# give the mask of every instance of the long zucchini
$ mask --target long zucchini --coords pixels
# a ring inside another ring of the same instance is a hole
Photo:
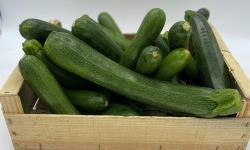
[[[158,108],[164,110],[171,110],[176,112],[180,112],[193,115],[200,117],[210,117],[230,115],[239,112],[242,108],[241,97],[238,91],[234,89],[227,89],[217,90],[209,88],[201,87],[179,85],[174,83],[161,81],[141,75],[109,59],[103,55],[97,52],[87,44],[72,35],[59,32],[53,32],[47,39],[44,46],[46,53],[51,60],[58,65],[63,68],[80,76],[97,84],[136,101],[140,103]]]

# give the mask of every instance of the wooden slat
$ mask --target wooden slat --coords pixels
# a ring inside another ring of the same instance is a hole
[[[237,117],[242,118],[250,118],[250,100],[249,99],[245,99],[243,102],[243,108],[241,112],[239,113],[238,113]]]
[[[23,78],[20,72],[19,73],[19,69],[18,66],[17,66],[12,73],[2,88],[0,92],[0,96],[17,95],[18,95],[19,92],[23,84],[24,79]]]
[[[241,90],[246,98],[250,99],[250,82],[243,70],[241,68],[237,61],[234,58],[230,52],[220,36],[213,25],[211,23],[210,25],[212,28],[217,40],[222,53],[226,64],[227,64],[228,68],[230,72],[233,76]]]
[[[10,96],[6,95],[8,96],[0,96],[0,101],[2,105],[3,114],[4,113],[17,113],[22,114],[24,113],[23,110],[20,98],[19,96]]]
[[[242,118],[238,119],[228,118],[203,119],[188,117],[139,117],[105,116],[82,116],[76,115],[72,116],[68,115],[36,115],[32,114],[18,115],[5,114],[5,117],[14,146],[17,149],[24,149],[41,150],[50,149],[54,150],[69,149],[73,150],[74,149],[98,150],[99,146],[101,150],[110,150],[114,149],[125,150],[146,150],[159,149],[163,150],[172,149],[186,149],[184,150],[195,149],[199,150],[214,149],[224,150],[233,149],[245,149],[249,138],[250,118]]]

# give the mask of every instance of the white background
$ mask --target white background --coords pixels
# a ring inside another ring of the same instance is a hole
[[[101,1],[93,0],[72,1],[53,0],[55,1],[47,0],[38,1],[24,0],[0,0],[0,10],[2,14],[2,34],[0,38],[0,89],[17,64],[19,60],[23,55],[21,44],[24,40],[20,35],[18,30],[18,26],[24,19],[31,18],[36,18],[44,20],[51,19],[59,19],[64,27],[70,30],[74,20],[84,14],[87,14],[91,17],[96,20],[99,13],[105,11],[109,12],[117,23],[123,33],[135,33],[137,30],[144,16],[150,9],[158,7],[164,10],[166,14],[166,23],[163,32],[169,29],[171,25],[178,21],[183,20],[184,12],[186,9],[197,10],[202,7],[207,7],[210,11],[210,16],[209,21],[212,22],[222,37],[224,41],[249,78],[250,78],[250,0],[242,0],[238,1],[234,0],[212,0],[208,1],[194,0],[178,0],[170,1],[156,0],[152,1],[146,0],[128,0],[124,1],[112,0]],[[13,148],[10,138],[2,113],[0,111],[0,150],[12,150]]]

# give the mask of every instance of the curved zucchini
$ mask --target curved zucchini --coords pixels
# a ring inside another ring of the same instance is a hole
[[[172,78],[185,68],[187,64],[190,57],[190,54],[188,50],[183,48],[178,48],[170,53],[170,54],[166,56],[157,69],[154,74],[154,78],[162,80],[166,80],[166,81],[171,79]]]
[[[218,44],[215,36],[210,26],[207,21],[203,16],[198,13],[196,13],[191,17],[190,21],[190,25],[191,25],[193,29],[192,38],[195,51],[196,60],[198,64],[199,72],[202,82],[203,85],[208,87],[217,89],[232,88],[229,76],[228,71]]]
[[[71,102],[74,105],[80,110],[90,112],[100,112],[105,110],[108,106],[109,102],[107,97],[102,94],[98,92],[93,91],[79,90],[65,89],[64,92]]]
[[[164,39],[161,34],[160,34],[155,41],[155,45],[160,48],[160,49],[162,53],[162,57],[164,58],[170,53],[170,49],[167,43]]]
[[[182,85],[161,81],[141,75],[109,59],[103,55],[97,52],[87,44],[72,35],[59,32],[53,32],[47,39],[44,46],[46,53],[51,60],[58,65],[63,68],[90,81],[124,96],[132,99],[137,102],[164,110],[171,110],[201,117],[208,117],[223,116],[239,112],[242,108],[241,96],[237,90],[233,89],[227,89],[217,90],[209,88]]]
[[[96,22],[89,18],[84,17],[80,17],[82,18],[77,19],[73,25],[72,26],[72,31],[73,35],[74,35],[85,42],[98,51],[109,58],[117,62],[119,60],[123,53],[123,50],[112,40],[104,33],[100,27]]]
[[[62,28],[58,26],[45,21],[40,20],[36,19],[25,19],[19,26],[19,31],[22,36],[27,40],[34,39],[43,44],[48,36],[52,31],[56,31],[60,32],[71,33],[69,30]]]
[[[130,107],[126,105],[117,103],[110,103],[109,107],[103,112],[99,113],[99,115],[105,115],[120,116],[140,116],[140,113],[139,113]]]
[[[204,16],[206,19],[207,21],[209,18],[210,13],[209,10],[206,8],[202,8],[200,9],[196,12]]]
[[[162,55],[161,50],[157,47],[153,46],[149,46],[145,48],[144,48],[140,55],[140,56],[136,65],[135,71],[141,74],[146,75],[150,75],[158,66],[161,63],[162,59]]]
[[[123,36],[123,38],[125,38],[118,26],[115,22],[111,16],[111,15],[106,12],[103,12],[99,14],[98,18],[98,22],[105,27],[112,31],[118,35]]]
[[[158,8],[156,8],[149,11],[144,18],[132,42],[128,48],[125,51],[121,57],[119,61],[119,64],[131,69],[135,69],[134,68],[138,60],[140,54],[143,49],[144,48],[152,44],[160,33],[164,26],[166,17],[164,11]]]
[[[191,35],[191,28],[188,22],[184,21],[178,21],[180,22],[176,22],[170,29],[168,34],[168,38],[169,46],[170,50],[174,50],[178,48],[188,48],[189,40],[189,39]]]
[[[20,60],[19,65],[19,69],[22,75],[25,80],[29,84],[31,88],[34,92],[52,113],[63,114],[67,114],[76,115],[80,114],[71,103],[64,93],[62,89],[56,80],[47,68],[39,59],[34,56],[30,55],[26,56]]]

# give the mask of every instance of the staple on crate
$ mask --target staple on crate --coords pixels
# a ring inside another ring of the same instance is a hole
[[[37,105],[39,101],[39,98],[37,98],[36,102],[33,108],[33,110],[36,110],[37,109]]]

